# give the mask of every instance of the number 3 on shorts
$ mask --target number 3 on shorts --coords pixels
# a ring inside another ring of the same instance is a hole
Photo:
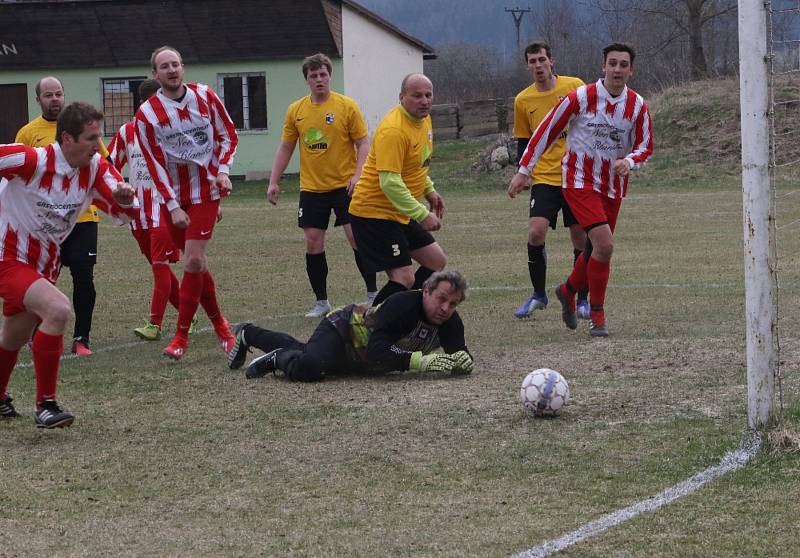
[[[400,255],[400,251],[399,246],[398,244],[393,244],[391,245],[392,249],[392,253],[393,257],[396,257]]]

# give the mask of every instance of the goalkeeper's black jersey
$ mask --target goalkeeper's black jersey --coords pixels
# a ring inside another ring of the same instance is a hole
[[[393,294],[377,307],[368,310],[352,305],[330,314],[328,318],[347,342],[350,355],[371,370],[408,370],[411,353],[417,351],[427,354],[441,347],[447,354],[466,349],[463,323],[456,311],[445,324],[435,325],[426,321],[422,302],[422,291],[416,290]]]

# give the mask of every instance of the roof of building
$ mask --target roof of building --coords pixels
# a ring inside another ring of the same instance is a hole
[[[352,0],[238,0],[234,1],[214,0],[26,0],[13,2],[0,0],[0,69],[55,69],[140,66],[158,46],[166,44],[178,49],[186,63],[206,63],[304,57],[318,51],[334,56],[342,56],[341,20],[343,4],[418,47],[429,57],[433,52],[432,47],[409,35]]]

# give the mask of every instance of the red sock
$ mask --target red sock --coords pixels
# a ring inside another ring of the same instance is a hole
[[[592,308],[598,307],[599,308],[603,307],[608,282],[610,273],[610,262],[600,262],[591,257],[587,267],[587,271],[589,290],[589,297]]]
[[[45,334],[39,329],[33,337],[32,350],[36,381],[36,396],[37,408],[43,400],[56,400],[56,389],[60,359],[63,348],[63,336]]]
[[[19,349],[12,351],[4,349],[0,346],[0,399],[6,399],[8,395],[6,392],[11,375],[18,359]]]
[[[179,313],[176,331],[176,335],[183,336],[187,336],[190,325],[199,304],[204,282],[204,272],[192,272],[184,271],[180,291],[180,298]]]
[[[216,293],[215,283],[210,272],[206,271],[204,274],[204,279],[203,290],[200,298],[200,302],[209,318],[212,323],[217,323],[222,316],[217,300]]]
[[[161,327],[167,303],[172,297],[172,282],[170,276],[175,277],[168,264],[160,263],[155,263],[151,265],[153,274],[154,282],[150,310],[150,322]]]
[[[576,259],[574,263],[573,269],[567,281],[572,288],[576,292],[583,290],[587,287],[587,265],[584,252],[582,252]]]

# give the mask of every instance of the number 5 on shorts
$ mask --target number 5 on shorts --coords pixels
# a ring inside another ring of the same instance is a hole
[[[399,244],[392,244],[392,253],[393,257],[396,257],[400,255],[400,253]]]
[[[300,207],[298,209],[298,218],[302,218],[303,214],[303,209],[304,208]]]

